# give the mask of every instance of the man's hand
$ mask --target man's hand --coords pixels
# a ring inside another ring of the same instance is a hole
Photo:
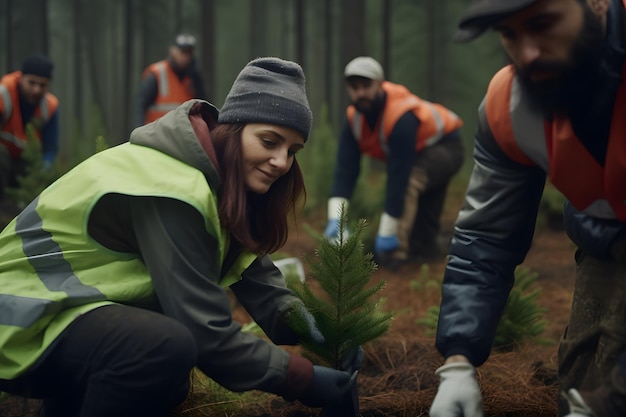
[[[483,417],[482,404],[482,398],[479,386],[475,376],[475,367],[468,362],[461,361],[448,363],[437,369],[436,374],[440,377],[440,382],[438,390],[430,409],[430,417]]]
[[[311,407],[321,407],[336,404],[355,386],[358,370],[351,373],[322,366],[314,365],[313,379],[310,387],[299,400],[304,404]]]

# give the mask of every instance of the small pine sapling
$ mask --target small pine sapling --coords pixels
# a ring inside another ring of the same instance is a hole
[[[301,299],[305,307],[313,316],[319,330],[324,337],[325,343],[321,345],[314,342],[310,335],[308,323],[302,312],[296,310],[289,317],[290,323],[296,333],[300,335],[304,352],[311,360],[341,370],[341,360],[364,344],[382,335],[388,330],[393,314],[382,310],[383,299],[375,296],[387,283],[383,280],[370,285],[370,277],[377,267],[373,260],[373,255],[365,252],[360,236],[366,224],[365,220],[358,221],[352,234],[347,233],[347,218],[342,207],[340,213],[339,238],[331,240],[321,237],[314,258],[305,260],[310,267],[310,275],[319,285],[324,294],[319,295],[307,283],[294,283],[291,288]],[[358,412],[358,398],[354,392],[352,398],[346,400],[349,404],[347,412],[345,404],[339,406],[342,410],[323,409],[323,415],[328,417],[336,415],[349,415]]]

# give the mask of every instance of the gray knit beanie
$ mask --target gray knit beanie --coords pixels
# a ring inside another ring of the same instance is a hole
[[[240,72],[232,86],[219,113],[218,122],[227,124],[242,123],[269,123],[292,128],[303,134],[305,141],[308,139],[312,122],[312,115],[306,95],[305,78],[302,68],[297,63],[273,57],[263,57],[251,61]]]

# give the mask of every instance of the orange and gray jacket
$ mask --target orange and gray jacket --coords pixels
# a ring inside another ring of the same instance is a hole
[[[626,104],[626,86],[620,79],[625,79],[623,22],[621,18],[624,8],[621,0],[613,0],[609,14],[607,49],[612,60],[605,59],[602,76],[597,89],[592,91],[594,105],[604,110],[593,116],[591,111],[584,109],[586,117],[577,120],[560,116],[545,118],[537,107],[533,107],[510,65],[502,69],[493,77],[480,108],[474,153],[475,163],[464,204],[458,216],[443,285],[443,295],[437,334],[437,347],[444,356],[463,353],[476,366],[482,364],[489,354],[498,322],[514,280],[514,270],[524,259],[531,245],[539,204],[547,177],[550,181],[567,199],[564,216],[567,233],[582,250],[596,257],[608,257],[609,247],[618,238],[626,236],[626,189],[623,182],[626,177],[626,118],[622,117]],[[605,145],[601,152],[590,152],[601,143]],[[620,78],[610,75],[622,73]]]
[[[41,140],[42,129],[56,114],[58,107],[58,100],[52,93],[46,93],[39,104],[35,107],[33,115],[30,120],[24,121],[21,113],[20,104],[18,83],[22,74],[20,70],[4,75],[0,81],[0,142],[6,146],[10,153],[11,157],[15,158],[20,156],[27,142],[27,137],[25,127],[26,123],[31,123],[34,128],[38,139]]]
[[[268,256],[258,257],[230,242],[228,231],[221,228],[217,212],[218,189],[221,181],[214,161],[208,156],[190,117],[206,128],[202,141],[208,140],[208,128],[197,117],[216,118],[216,110],[204,101],[196,100],[186,103],[154,123],[135,130],[127,143],[99,152],[80,164],[49,187],[9,224],[0,235],[0,379],[12,379],[28,371],[54,342],[57,336],[79,315],[106,304],[120,303],[156,310],[183,323],[195,336],[198,348],[198,367],[215,381],[234,391],[254,389],[277,392],[285,380],[290,354],[274,344],[242,330],[231,314],[231,299],[222,287],[228,286],[273,342],[280,344],[296,344],[297,338],[284,322],[284,315],[298,299],[286,288],[284,279]],[[204,111],[190,116],[192,107]]]
[[[148,102],[144,103],[144,107],[142,107],[144,124],[150,123],[185,102],[193,98],[199,97],[199,92],[196,92],[192,77],[188,74],[177,74],[172,65],[168,60],[163,60],[152,64],[146,68],[142,76],[144,80],[150,77],[154,77],[156,84],[155,96]]]
[[[416,132],[415,143],[415,149],[419,151],[428,146],[432,146],[446,135],[456,130],[462,126],[462,120],[454,113],[438,103],[432,103],[422,99],[413,94],[404,86],[384,80],[382,87],[386,95],[385,105],[375,127],[371,129],[364,117],[352,104],[347,109],[347,119],[355,139],[357,140],[362,153],[366,154],[376,159],[385,160],[388,152],[388,140],[390,135],[399,119],[408,112],[415,114],[420,124]]]
[[[426,147],[450,141],[460,141],[459,128],[463,123],[453,112],[438,104],[425,101],[410,92],[406,87],[386,81],[383,85],[384,95],[378,109],[374,109],[368,114],[362,114],[352,106],[348,106],[346,119],[340,136],[330,196],[350,199],[355,188],[360,171],[360,162],[363,154],[385,161],[387,170],[385,212],[395,217],[400,217],[404,209],[405,193],[410,173],[418,153]]]

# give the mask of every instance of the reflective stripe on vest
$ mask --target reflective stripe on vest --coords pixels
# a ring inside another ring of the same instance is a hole
[[[362,124],[364,123],[363,116],[360,112],[355,112],[352,123],[350,124],[353,135],[357,142],[360,141],[362,132]],[[387,155],[389,151],[387,143],[387,138],[385,134],[384,128],[384,124],[380,122],[379,135],[379,145],[383,152]]]
[[[167,69],[166,70],[165,62],[158,62],[157,65],[157,70],[159,73],[159,94],[166,97],[169,93],[169,89]]]
[[[10,117],[12,113],[12,102],[10,94],[6,86],[0,83],[0,95],[2,99],[3,103],[4,109],[2,117],[3,117],[3,122],[6,122]]]
[[[98,289],[81,283],[74,273],[70,264],[63,259],[63,252],[50,233],[42,229],[42,220],[36,210],[39,199],[35,199],[16,219],[15,232],[22,240],[22,250],[39,278],[49,291],[64,291],[68,297],[64,302],[62,306],[47,299],[27,298],[5,294],[0,295],[0,324],[26,328],[34,324],[40,317],[44,315],[57,313],[60,309],[104,300],[107,298]],[[46,260],[50,258],[55,258],[54,263]]]
[[[425,147],[434,145],[447,134],[461,127],[463,122],[456,114],[440,104],[424,100],[413,94],[404,86],[384,80],[382,87],[386,94],[385,106],[378,118],[375,132],[371,130],[364,117],[353,105],[348,106],[346,114],[349,125],[353,135],[359,144],[360,151],[378,159],[384,160],[389,152],[388,145],[389,136],[398,120],[408,112],[412,112],[419,121],[420,125],[416,132],[416,142],[415,149],[419,152]]]
[[[480,111],[485,113],[489,127],[498,145],[512,160],[525,165],[537,165],[545,171],[553,185],[579,210],[593,217],[626,221],[626,190],[623,186],[623,179],[626,175],[626,144],[623,139],[626,132],[626,121],[621,113],[626,106],[626,88],[622,83],[617,92],[613,108],[613,116],[608,140],[605,164],[601,166],[578,139],[569,120],[558,117],[551,121],[545,120],[539,110],[531,105],[526,93],[519,84],[511,67],[505,67],[498,72],[491,81]],[[626,77],[626,64],[622,69],[622,77]]]

